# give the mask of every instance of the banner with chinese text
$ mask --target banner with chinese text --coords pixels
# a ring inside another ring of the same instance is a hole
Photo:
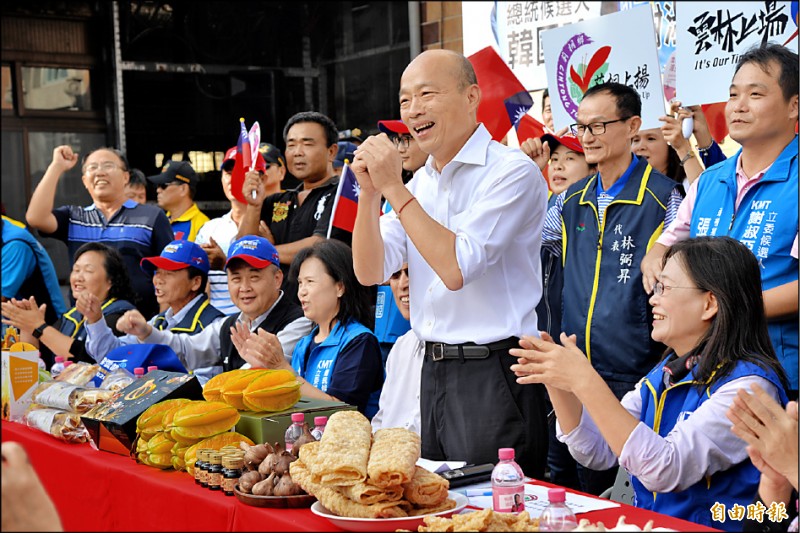
[[[613,81],[625,84],[636,89],[642,99],[642,129],[657,128],[661,125],[657,118],[665,114],[664,102],[652,12],[649,5],[640,5],[627,10],[545,31],[542,35],[542,39],[548,84],[551,90],[551,104],[556,131],[576,121],[578,106],[586,90],[595,84]]]
[[[797,1],[767,1],[763,2],[680,2],[677,11],[677,49],[676,56],[678,97],[685,106],[725,101],[729,98],[729,88],[739,56],[753,46],[769,42],[785,45],[796,52],[798,48],[797,32],[798,28]]]

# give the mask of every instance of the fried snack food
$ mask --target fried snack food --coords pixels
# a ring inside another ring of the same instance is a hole
[[[349,499],[331,487],[312,482],[312,475],[301,458],[290,464],[290,474],[293,481],[301,486],[307,493],[312,494],[330,511],[340,516],[363,518],[393,518],[409,516],[406,511],[410,506],[404,499],[390,502],[381,502],[368,505],[357,503]],[[301,457],[307,445],[301,449]]]
[[[581,519],[578,526],[572,531],[596,531],[600,532],[607,531],[638,531],[649,532],[653,530],[653,521],[649,520],[642,529],[640,527],[634,524],[627,524],[625,521],[625,514],[619,517],[616,527],[610,528],[606,528],[603,522],[592,523],[587,519]]]
[[[418,516],[432,514],[442,512],[456,507],[456,501],[445,497],[444,501],[435,506],[430,506],[426,507],[416,506],[408,512],[408,516]]]
[[[425,524],[418,527],[418,532],[454,532],[475,531],[484,532],[488,531],[499,532],[539,531],[539,520],[530,518],[529,512],[525,511],[518,514],[510,513],[497,513],[490,509],[484,509],[480,511],[454,515],[450,518],[432,516],[423,518]]]
[[[89,438],[88,432],[82,423],[80,415],[39,405],[34,403],[30,405],[24,416],[24,422],[27,426],[49,434],[54,437],[68,443],[83,443],[88,442]]]
[[[440,505],[447,498],[449,489],[449,481],[438,475],[416,465],[413,476],[409,482],[402,485],[405,498],[411,503],[419,507],[435,507]]]
[[[372,439],[371,425],[368,419],[362,414],[356,411],[340,411],[332,414],[327,423],[325,431],[321,439],[316,461],[308,465],[315,483],[326,485],[337,485],[342,486],[355,485],[366,480],[368,461]]]
[[[81,414],[85,413],[97,405],[106,401],[114,395],[114,391],[98,389],[86,388],[62,382],[48,381],[39,384],[32,397],[33,402],[53,408],[75,412]]]
[[[410,482],[415,473],[415,463],[419,459],[421,451],[421,441],[419,435],[407,429],[398,427],[378,430],[373,437],[373,441],[369,456],[367,471],[370,483],[378,487],[383,488]]]
[[[91,364],[83,362],[79,362],[66,367],[54,380],[56,381],[69,383],[75,385],[84,386],[96,376],[100,368],[100,364]]]

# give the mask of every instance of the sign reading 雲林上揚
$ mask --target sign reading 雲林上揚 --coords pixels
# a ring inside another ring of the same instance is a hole
[[[642,129],[661,127],[657,117],[665,114],[664,99],[651,8],[646,4],[627,10],[546,31],[542,34],[548,85],[551,89],[550,101],[556,130],[576,122],[578,107],[586,90],[597,84],[608,82],[618,82],[634,88],[642,98]]]
[[[729,98],[729,88],[739,56],[752,47],[770,42],[784,45],[796,52],[798,45],[798,1],[728,2],[680,2],[677,11],[677,97],[685,105],[693,105],[724,101]]]

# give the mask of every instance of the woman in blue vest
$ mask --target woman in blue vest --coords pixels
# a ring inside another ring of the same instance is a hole
[[[562,347],[545,334],[542,339],[527,337],[520,342],[524,349],[510,349],[511,355],[520,358],[512,368],[521,383],[545,383],[558,419],[557,434],[580,464],[595,469],[608,469],[618,463],[631,474],[636,506],[720,529],[740,529],[742,524],[735,521],[715,522],[721,506],[748,505],[756,494],[760,475],[748,457],[745,443],[733,433],[725,415],[739,388],[756,384],[783,405],[787,404],[785,375],[772,347],[766,325],[758,261],[748,249],[733,238],[719,237],[690,239],[672,247],[665,256],[660,279],[650,300],[654,317],[652,337],[670,347],[665,358],[619,402],[575,344],[575,337],[561,333]]]
[[[87,242],[76,251],[70,278],[70,285],[73,298],[77,299],[84,291],[93,294],[102,302],[103,316],[116,335],[121,335],[115,328],[117,320],[127,311],[135,308],[132,302],[135,298],[124,262],[118,250],[97,242]],[[68,360],[96,363],[86,351],[85,344],[86,333],[84,316],[74,307],[67,311],[53,324],[48,324],[45,319],[45,305],[38,306],[34,298],[28,300],[14,300],[4,303],[2,309],[5,323],[15,326],[21,331],[22,339],[37,345],[42,344],[41,355],[49,369],[52,365],[56,355],[63,356]]]
[[[384,376],[380,346],[372,330],[374,319],[369,291],[357,281],[353,269],[352,252],[350,247],[340,241],[331,239],[317,243],[300,251],[293,260],[289,275],[298,282],[298,297],[305,316],[316,325],[311,332],[299,340],[294,349],[290,365],[286,360],[277,337],[264,331],[251,335],[245,326],[239,322],[231,339],[245,360],[262,362],[252,367],[293,369],[301,383],[301,394],[306,397],[345,402],[356,407],[370,419],[376,413]]]

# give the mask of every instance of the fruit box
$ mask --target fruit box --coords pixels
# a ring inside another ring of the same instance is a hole
[[[191,400],[202,400],[202,388],[195,376],[183,373],[154,370],[132,383],[111,400],[95,407],[81,417],[84,425],[88,431],[93,445],[99,449],[124,455],[129,454],[136,437],[136,424],[139,416],[149,407],[164,400],[179,398],[187,398]]]
[[[330,416],[337,411],[350,410],[356,410],[356,407],[342,402],[336,402],[302,397],[292,408],[283,411],[268,413],[262,412],[240,411],[240,418],[235,427],[235,431],[248,437],[256,443],[265,443],[284,442],[285,432],[291,424],[291,413],[303,412],[310,430],[314,428],[314,417],[321,416]]]

